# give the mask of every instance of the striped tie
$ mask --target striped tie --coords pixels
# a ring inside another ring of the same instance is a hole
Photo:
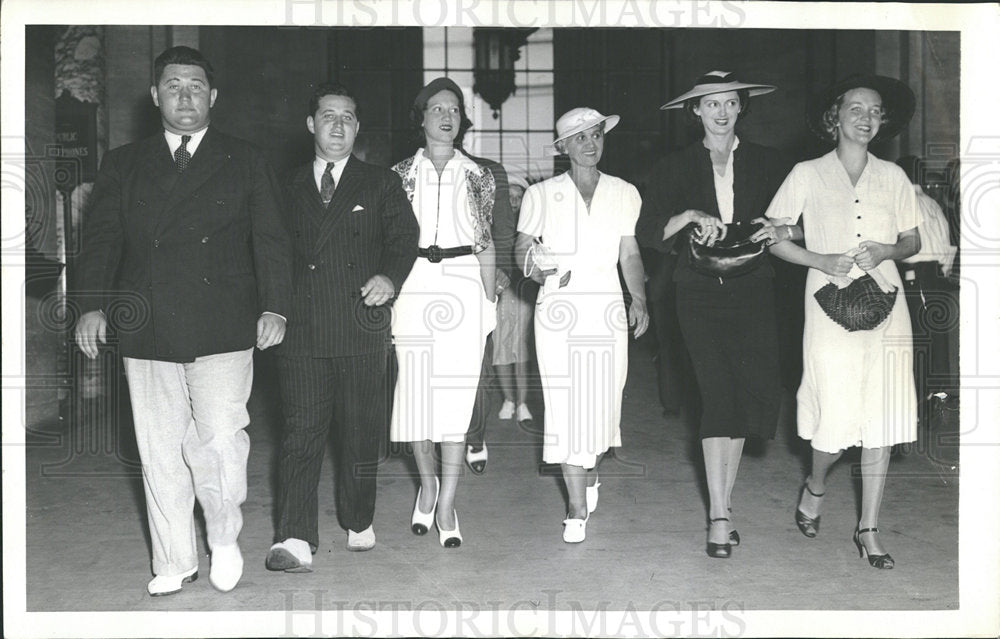
[[[329,204],[332,199],[335,188],[335,182],[332,174],[332,170],[334,166],[334,162],[328,162],[321,179],[321,186],[320,193],[324,206]]]
[[[183,135],[181,139],[182,141],[181,145],[174,154],[174,159],[178,173],[182,173],[187,167],[191,159],[191,154],[186,147],[191,138],[191,135]]]

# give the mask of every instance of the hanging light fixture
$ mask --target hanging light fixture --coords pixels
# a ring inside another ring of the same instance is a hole
[[[490,28],[475,28],[473,33],[475,57],[474,76],[474,92],[478,94],[489,104],[493,111],[493,118],[498,119],[501,106],[515,91],[514,63],[520,58],[520,47],[524,45],[527,39],[538,28]]]

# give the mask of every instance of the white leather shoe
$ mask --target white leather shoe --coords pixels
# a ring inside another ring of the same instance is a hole
[[[230,592],[238,583],[243,573],[243,559],[238,544],[216,546],[212,549],[211,558],[210,582],[216,589],[222,592]]]
[[[516,413],[518,423],[522,422],[532,421],[533,417],[531,413],[526,404],[522,403],[523,404],[518,405]]]
[[[594,486],[590,486],[586,487],[586,501],[588,512],[588,514],[595,512],[599,498],[599,488],[601,484],[598,478]]]
[[[437,521],[435,516],[435,520],[439,533],[439,542],[442,547],[447,548],[456,548],[462,545],[463,539],[460,530],[457,514],[453,511],[455,519],[455,528],[452,530],[444,530]]]
[[[192,582],[198,579],[198,566],[178,575],[168,576],[157,575],[147,584],[147,591],[149,595],[154,597],[168,595],[179,592],[182,588],[183,583]]]
[[[504,420],[508,420],[513,418],[515,413],[515,403],[509,400],[505,400],[502,405],[499,411],[498,415],[499,419]]]
[[[567,519],[563,521],[564,526],[563,537],[564,542],[569,543],[579,543],[584,541],[586,537],[586,525],[589,519],[589,513],[587,519]]]
[[[360,532],[356,532],[352,530],[348,530],[348,544],[347,549],[350,551],[366,551],[375,547],[376,539],[372,524],[364,530]]]
[[[436,488],[434,503],[429,513],[425,513],[419,510],[419,506],[422,488],[418,486],[418,492],[411,518],[411,529],[414,534],[419,535],[423,535],[427,533],[434,521],[440,484],[439,478],[435,477]]]
[[[309,543],[303,540],[295,538],[289,538],[281,542],[273,544],[270,549],[265,561],[265,566],[268,570],[295,573],[312,572],[312,552]]]

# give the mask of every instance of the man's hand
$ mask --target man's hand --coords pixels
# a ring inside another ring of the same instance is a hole
[[[496,292],[497,298],[510,284],[510,279],[508,275],[501,269],[496,269]]]
[[[98,310],[85,313],[79,318],[75,330],[75,338],[80,349],[89,359],[95,359],[98,355],[99,350],[98,341],[102,344],[106,342],[107,321],[103,311]]]
[[[282,317],[273,313],[264,313],[259,318],[257,324],[257,347],[261,350],[280,344],[283,340],[286,328],[286,320]]]
[[[391,300],[395,293],[394,285],[391,280],[385,275],[377,274],[369,279],[361,289],[361,293],[365,305],[370,306],[380,306]]]

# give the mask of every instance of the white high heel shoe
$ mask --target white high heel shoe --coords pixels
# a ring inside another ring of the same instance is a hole
[[[447,548],[456,548],[460,546],[463,540],[460,530],[459,523],[457,516],[457,512],[453,511],[455,522],[455,528],[452,530],[444,530],[437,521],[435,516],[435,522],[439,532],[439,541],[442,547]]]
[[[438,496],[440,488],[440,480],[435,476],[436,488],[434,501],[434,505],[429,513],[423,513],[419,508],[420,500],[422,489],[422,485],[418,488],[418,492],[411,519],[411,529],[414,534],[421,535],[426,534],[435,520],[435,516]]]

